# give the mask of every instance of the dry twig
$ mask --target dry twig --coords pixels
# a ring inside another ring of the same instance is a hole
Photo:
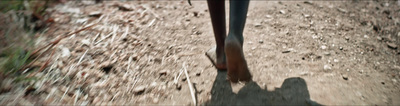
[[[195,95],[194,89],[193,89],[191,81],[190,81],[188,73],[186,67],[185,63],[183,63],[183,65],[186,77],[187,77],[187,81],[189,86],[192,98],[194,105],[197,105]]]

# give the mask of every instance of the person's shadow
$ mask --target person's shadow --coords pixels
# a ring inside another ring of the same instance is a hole
[[[204,103],[204,105],[308,105],[317,106],[322,105],[311,100],[310,99],[310,95],[308,91],[306,83],[304,79],[298,77],[290,78],[285,79],[281,87],[276,89],[273,91],[268,91],[265,89],[261,89],[257,83],[253,82],[248,82],[239,90],[236,95],[232,90],[230,82],[226,78],[227,72],[225,71],[218,70],[218,73],[213,85],[211,92],[212,98]]]

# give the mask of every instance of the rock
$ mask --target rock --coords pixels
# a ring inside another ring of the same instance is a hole
[[[263,40],[259,40],[259,43],[262,44],[263,42]]]
[[[343,47],[339,47],[339,50],[343,50]]]
[[[348,11],[345,9],[341,8],[337,8],[338,11],[343,13],[347,13]]]
[[[153,98],[152,102],[156,104],[160,101],[159,100],[158,98]]]
[[[150,85],[150,87],[156,87],[158,85],[157,82],[152,82]]]
[[[381,40],[379,41],[383,40],[383,38],[379,36],[378,35],[377,40]]]
[[[350,38],[347,36],[345,36],[345,40],[349,40]]]
[[[272,16],[271,15],[267,15],[264,17],[268,18],[272,18]],[[399,32],[399,34],[400,34],[400,33]]]
[[[393,83],[397,83],[397,80],[396,79],[392,79]]]
[[[284,10],[280,10],[279,13],[284,14],[286,13]]]
[[[182,86],[182,85],[178,83],[177,85],[176,83],[176,88],[177,90],[181,90]]]
[[[314,4],[310,1],[304,1],[305,4],[311,4],[309,5]]]
[[[103,14],[99,11],[92,11],[94,12],[90,12],[89,15],[91,17],[99,17]]]
[[[160,76],[166,76],[168,72],[168,70],[161,70],[159,73]]]
[[[337,63],[338,62],[340,61],[337,59],[332,60]]]
[[[61,57],[67,57],[68,58],[71,54],[71,53],[68,48],[64,47],[61,48],[62,52]]]
[[[323,46],[322,44],[321,49],[326,49],[327,48],[324,44]]]
[[[304,14],[305,19],[306,18],[309,18],[311,16],[307,14]]]
[[[342,74],[342,78],[345,80],[348,80],[348,76],[346,74]]]
[[[323,67],[325,71],[328,71],[332,69],[329,65],[324,65],[324,67]]]
[[[119,10],[126,11],[132,11],[133,9],[130,5],[126,4],[121,4],[123,5],[118,5]]]
[[[144,86],[137,86],[137,88],[136,86],[134,90],[133,88],[133,92],[136,94],[142,94],[145,90],[146,87]]]
[[[78,19],[77,18],[76,23],[78,23],[82,24],[88,21],[88,18],[84,18],[80,19]]]
[[[324,52],[323,54],[326,56],[330,56],[332,54],[329,52]]]
[[[282,51],[282,53],[289,53],[291,51],[288,50],[284,50],[286,51]]]
[[[397,49],[397,45],[395,43],[391,43],[387,42],[387,46],[392,49]]]
[[[200,76],[201,74],[201,72],[197,72],[196,75],[196,76]]]
[[[261,28],[263,26],[260,24],[255,24],[256,29],[257,28]]]
[[[83,45],[89,46],[90,45],[90,41],[87,39],[85,39],[81,41]]]

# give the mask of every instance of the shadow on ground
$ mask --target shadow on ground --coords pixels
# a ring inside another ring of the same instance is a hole
[[[227,72],[223,70],[218,70],[217,76],[212,88],[211,93],[212,96],[210,101],[205,102],[205,105],[310,105],[317,106],[322,105],[310,100],[310,96],[305,80],[301,78],[297,77],[289,78],[285,79],[285,80],[280,88],[277,88],[273,91],[267,91],[266,89],[262,89],[257,83],[253,82],[246,83],[238,92],[237,94],[233,92],[230,82],[226,78]]]

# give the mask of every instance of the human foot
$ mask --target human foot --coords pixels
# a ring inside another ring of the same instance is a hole
[[[206,55],[217,69],[222,70],[226,70],[227,68],[226,64],[226,60],[224,52],[224,49],[216,49],[218,48],[214,46],[213,48],[209,49],[206,53]]]
[[[248,81],[252,80],[252,76],[249,71],[245,58],[243,53],[242,44],[239,40],[233,36],[228,36],[225,40],[225,49],[227,64],[228,75],[228,79],[233,82],[244,81]]]

